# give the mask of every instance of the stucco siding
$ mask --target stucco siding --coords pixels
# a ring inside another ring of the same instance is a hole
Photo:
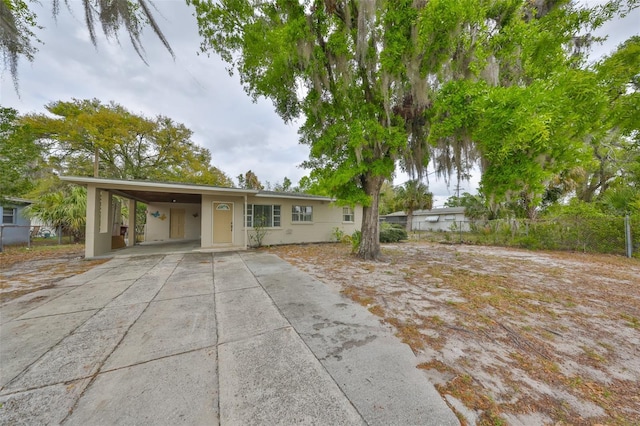
[[[262,243],[266,245],[319,242],[331,241],[334,228],[338,228],[347,234],[351,234],[360,227],[362,219],[362,208],[359,206],[354,209],[354,222],[343,222],[343,208],[327,201],[270,197],[259,197],[249,196],[246,204],[257,205],[275,205],[280,206],[280,226],[267,228],[267,232]],[[187,211],[188,229],[184,239],[194,239],[201,238],[201,247],[215,247],[213,235],[213,202],[231,203],[233,207],[233,246],[244,246],[246,233],[247,245],[252,245],[251,237],[254,233],[254,228],[245,226],[245,203],[244,196],[228,196],[202,195],[202,206],[196,205],[186,205],[167,203],[148,204],[147,212],[146,241],[164,241],[169,239],[169,220],[171,208],[183,208]],[[297,222],[293,220],[292,209],[293,205],[304,206],[311,206],[313,210],[311,222]],[[193,219],[193,213],[198,210],[197,225]]]
[[[268,228],[262,244],[267,245],[302,243],[323,242],[331,241],[334,228],[338,228],[346,234],[351,234],[360,227],[362,219],[362,208],[358,206],[354,210],[354,222],[343,222],[343,208],[328,201],[297,199],[293,200],[282,198],[260,197],[248,197],[248,203],[263,205],[279,205],[281,214],[279,227]],[[313,209],[311,222],[293,221],[292,206],[309,206]],[[249,229],[247,233],[252,234],[254,229]]]
[[[181,239],[190,240],[199,239],[201,234],[202,222],[201,217],[202,213],[200,204],[173,203],[149,203],[147,207],[145,235],[145,241],[151,242],[154,241],[166,241],[171,239],[170,236],[171,210],[184,210],[185,216],[184,237]]]
[[[210,247],[214,246],[213,233],[213,202],[231,203],[233,206],[233,221],[232,244],[236,246],[244,246],[244,229],[243,222],[244,196],[240,196],[202,195],[201,247]]]

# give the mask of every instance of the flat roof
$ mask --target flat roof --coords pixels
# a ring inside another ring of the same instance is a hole
[[[197,203],[201,200],[198,196],[207,194],[248,195],[253,195],[257,197],[283,198],[322,201],[335,201],[332,198],[302,193],[292,193],[228,187],[222,187],[200,184],[195,184],[175,182],[165,182],[141,180],[128,180],[90,177],[66,176],[61,176],[60,179],[66,182],[85,186],[91,184],[106,189],[113,190],[123,196],[146,202],[161,202],[175,199],[179,202],[192,203]]]

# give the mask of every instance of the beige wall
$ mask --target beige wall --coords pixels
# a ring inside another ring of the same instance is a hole
[[[147,205],[147,209],[145,235],[145,241],[149,242],[156,241],[165,241],[170,239],[170,209],[185,209],[185,240],[199,239],[201,234],[201,218],[202,214],[200,204],[168,203],[154,203]],[[153,214],[158,213],[158,218]]]
[[[213,202],[224,202],[233,204],[233,240],[232,244],[235,246],[240,246],[244,247],[244,230],[243,226],[244,196],[218,196],[202,195],[202,219],[201,223],[202,229],[202,239],[201,243],[202,247],[213,247]]]
[[[343,222],[343,208],[327,201],[286,199],[287,198],[249,196],[246,202],[250,204],[271,205],[281,205],[281,226],[269,229],[263,241],[263,245],[273,245],[299,243],[324,242],[332,240],[333,229],[337,227],[346,234],[351,234],[356,230],[360,230],[362,218],[362,208],[357,206],[354,212],[354,222]],[[244,196],[222,196],[202,195],[202,206],[194,204],[162,203],[149,204],[147,210],[147,221],[145,241],[162,241],[169,240],[170,224],[170,208],[184,208],[186,212],[185,239],[194,239],[201,238],[201,247],[213,247],[213,202],[224,202],[233,204],[233,246],[245,247],[245,234],[250,235],[254,232],[252,228],[246,229],[244,225]],[[292,205],[313,206],[313,222],[292,222],[292,209]],[[165,220],[152,216],[156,212],[165,216]],[[251,240],[247,238],[247,245],[251,245]],[[192,216],[197,212],[198,218]]]
[[[263,241],[263,245],[273,245],[299,243],[327,242],[332,240],[333,229],[337,227],[346,234],[351,234],[356,230],[360,230],[362,218],[362,208],[357,206],[354,210],[354,222],[343,222],[343,208],[328,201],[304,200],[296,200],[281,198],[249,197],[247,203],[267,205],[272,204],[281,206],[281,226],[276,228],[269,228]],[[292,205],[313,206],[313,222],[292,222]],[[248,229],[248,234],[253,233],[252,229]]]
[[[87,192],[87,210],[86,223],[85,256],[89,258],[109,253],[111,250],[112,238],[111,231],[113,228],[113,216],[112,212],[113,198],[110,192],[101,190],[94,185],[88,185]]]

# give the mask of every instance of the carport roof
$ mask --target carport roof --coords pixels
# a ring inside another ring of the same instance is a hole
[[[250,189],[219,187],[207,185],[170,182],[110,179],[89,177],[61,176],[61,180],[71,183],[85,186],[90,184],[102,189],[113,191],[115,194],[147,203],[156,202],[201,203],[201,195],[253,195],[261,197],[271,197],[329,201],[333,201],[331,198],[301,193],[287,193]]]
[[[216,195],[248,195],[257,194],[258,190],[248,189],[217,187],[208,185],[136,180],[126,180],[69,176],[61,176],[61,180],[72,183],[85,186],[90,185],[94,185],[99,188],[112,191],[116,194],[147,203],[156,202],[201,203],[201,196],[209,194]]]

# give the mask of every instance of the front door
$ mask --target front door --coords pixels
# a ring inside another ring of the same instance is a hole
[[[185,235],[185,209],[170,209],[170,239],[184,239]]]
[[[233,203],[217,202],[213,202],[213,243],[232,243],[233,219]]]

